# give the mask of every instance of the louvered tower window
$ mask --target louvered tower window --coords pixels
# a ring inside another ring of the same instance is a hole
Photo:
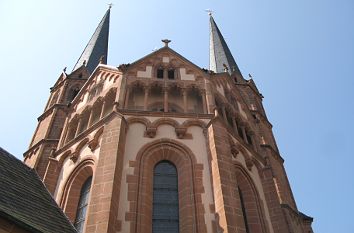
[[[81,190],[78,206],[76,217],[76,219],[74,223],[75,228],[76,228],[78,233],[82,233],[86,217],[88,202],[91,186],[92,181],[92,177],[89,177],[85,182],[82,187]]]
[[[152,223],[153,233],[179,233],[179,212],[178,189],[178,181],[177,170],[175,166],[171,163],[167,161],[162,161],[156,165],[154,169],[153,188],[153,210]]]

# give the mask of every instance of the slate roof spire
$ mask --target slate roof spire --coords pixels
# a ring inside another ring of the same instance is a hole
[[[91,74],[100,62],[101,59],[104,64],[108,63],[107,62],[108,49],[109,27],[110,13],[111,5],[97,27],[95,31],[75,65],[73,71],[79,68],[84,64],[89,72]]]
[[[218,27],[215,22],[211,13],[209,13],[210,17],[210,60],[209,69],[215,72],[216,73],[222,73],[226,71],[227,71],[231,74],[235,72],[236,73],[241,75],[242,76],[240,71],[232,55],[230,50],[227,45]]]

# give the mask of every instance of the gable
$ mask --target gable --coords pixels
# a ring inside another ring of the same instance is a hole
[[[183,81],[197,81],[207,74],[199,67],[176,52],[168,47],[164,47],[138,60],[130,65],[126,71],[128,78],[131,77],[141,78],[152,79],[157,76],[157,69],[161,68],[169,70],[174,69],[177,75],[177,79]]]
[[[90,105],[94,102],[94,100],[98,98],[109,90],[113,87],[117,86],[117,80],[120,75],[117,68],[113,67],[105,66],[100,65],[89,78],[76,97],[72,103],[72,107],[74,112],[81,111],[85,106]]]

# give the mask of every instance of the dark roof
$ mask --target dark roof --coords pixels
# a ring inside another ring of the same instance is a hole
[[[105,64],[107,63],[108,49],[109,27],[110,12],[110,8],[109,8],[102,19],[88,43],[73,69],[74,71],[82,66],[85,60],[85,62],[88,70],[91,75],[92,73],[99,63],[102,56],[103,56],[103,63]]]
[[[225,68],[224,65],[226,65],[230,74],[233,72],[235,72],[241,75],[241,73],[232,55],[230,50],[227,45],[221,33],[212,16],[210,15],[210,65],[209,69],[215,72],[216,73],[221,73],[225,72]]]
[[[58,206],[45,187],[36,172],[28,167],[23,163],[12,155],[0,147],[0,216],[31,232],[50,233],[75,233],[76,231],[66,216]]]

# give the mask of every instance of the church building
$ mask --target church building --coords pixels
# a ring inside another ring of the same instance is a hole
[[[271,127],[262,103],[263,98],[251,77],[247,79],[243,76],[211,14],[210,19],[210,69],[202,69],[170,47],[170,40],[164,39],[161,48],[130,64],[122,64],[117,67],[107,64],[110,13],[108,9],[71,72],[63,71],[50,90],[50,96],[43,112],[38,118],[38,125],[31,140],[29,148],[24,154],[24,163],[35,170],[56,202],[79,233],[279,233],[312,233],[311,223],[313,219],[298,210]]]

